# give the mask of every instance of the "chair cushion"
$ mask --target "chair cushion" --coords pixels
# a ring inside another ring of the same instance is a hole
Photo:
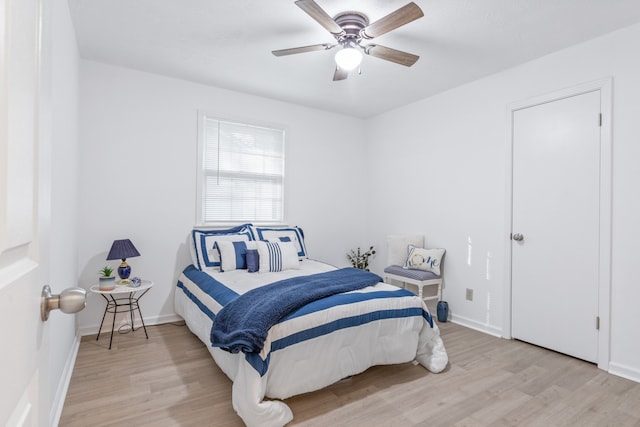
[[[398,265],[392,265],[385,268],[384,271],[386,273],[409,278],[420,281],[431,280],[440,278],[440,276],[430,271],[421,270],[413,269],[406,269]]]

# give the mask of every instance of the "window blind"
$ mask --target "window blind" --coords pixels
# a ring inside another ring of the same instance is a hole
[[[283,221],[284,148],[284,131],[245,124],[229,122],[205,117],[202,129],[202,200],[201,205],[203,222],[262,222],[275,223]]]

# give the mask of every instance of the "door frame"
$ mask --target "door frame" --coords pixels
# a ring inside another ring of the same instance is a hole
[[[613,79],[609,77],[509,104],[507,108],[508,135],[507,152],[507,189],[505,235],[508,243],[506,247],[506,280],[504,306],[503,337],[512,339],[512,251],[511,236],[513,224],[513,155],[514,133],[514,113],[519,110],[595,91],[600,91],[602,121],[600,129],[600,163],[599,238],[600,242],[599,255],[598,299],[599,332],[598,341],[598,368],[608,371],[610,355],[610,333],[611,323],[610,319],[611,285],[612,195],[612,104]]]

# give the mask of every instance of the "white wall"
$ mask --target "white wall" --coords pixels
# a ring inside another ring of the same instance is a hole
[[[285,126],[287,133],[287,223],[304,226],[311,257],[346,266],[345,252],[352,247],[374,245],[380,252],[371,265],[379,274],[385,263],[385,237],[390,234],[421,232],[427,236],[427,246],[446,247],[444,294],[457,321],[499,335],[505,323],[506,256],[509,243],[506,224],[507,107],[511,103],[610,76],[614,79],[614,134],[611,371],[640,381],[640,342],[634,329],[640,318],[634,302],[640,300],[640,287],[634,284],[635,241],[640,237],[640,200],[635,189],[640,179],[640,168],[636,167],[640,146],[636,141],[640,131],[640,59],[636,53],[640,46],[640,24],[562,51],[373,118],[366,121],[88,61],[80,61],[80,147],[79,284],[86,288],[93,284],[113,239],[129,237],[143,255],[129,260],[135,275],[155,280],[156,286],[143,301],[143,312],[150,323],[173,320],[172,292],[177,275],[189,261],[185,238],[195,218],[196,121],[198,108],[223,117]],[[105,303],[91,294],[88,307],[79,318],[84,333],[95,332]],[[465,287],[475,289],[474,302],[464,300]]]
[[[365,193],[356,183],[365,176],[363,121],[344,116],[94,62],[80,61],[80,178],[79,252],[80,286],[88,288],[97,282],[97,270],[107,263],[106,255],[114,239],[130,238],[142,256],[127,260],[132,267],[132,275],[153,280],[156,286],[141,301],[142,312],[149,324],[176,319],[173,309],[173,291],[178,275],[190,262],[185,240],[195,220],[197,129],[197,113],[199,109],[222,118],[282,126],[286,129],[285,213],[287,224],[303,226],[310,257],[345,266],[347,249],[363,244]],[[96,333],[105,304],[99,295],[91,294],[87,309],[79,315],[82,333]]]
[[[53,293],[58,293],[68,287],[75,286],[77,277],[77,251],[78,245],[77,230],[78,208],[78,150],[77,127],[78,67],[79,56],[73,27],[71,21],[67,1],[55,0],[51,24],[52,34],[52,135],[50,257],[49,283]],[[49,418],[53,425],[57,424],[72,370],[79,338],[76,334],[76,316],[63,313],[56,310],[51,312],[47,324],[49,376],[48,393],[50,397]]]
[[[637,306],[640,296],[636,270],[637,242],[640,238],[640,199],[638,195],[640,147],[640,56],[640,25],[636,25],[387,113],[368,120],[367,127],[368,160],[371,173],[370,220],[368,227],[373,243],[382,248],[387,234],[418,232],[425,233],[428,247],[446,247],[444,296],[456,321],[499,335],[504,326],[505,290],[508,285],[505,275],[508,244],[506,217],[506,174],[508,138],[507,106],[511,103],[610,76],[614,79],[613,158],[613,228],[611,318],[611,371],[640,381],[640,341],[637,326],[640,322],[640,311]],[[465,288],[475,288],[474,302],[465,301]],[[384,266],[384,256],[374,260],[373,269],[379,272]]]

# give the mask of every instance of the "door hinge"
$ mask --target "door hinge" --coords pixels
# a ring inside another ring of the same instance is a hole
[[[596,329],[599,330],[600,328],[600,317],[598,316],[596,316]]]
[[[603,119],[602,113],[600,113],[599,116],[599,127],[602,127],[602,123]]]

